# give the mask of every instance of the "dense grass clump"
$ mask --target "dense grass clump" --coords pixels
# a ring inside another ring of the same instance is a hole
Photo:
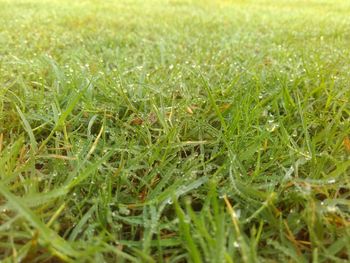
[[[251,1],[147,0],[96,1],[92,0],[0,0],[0,259],[4,262],[313,262],[348,262],[350,258],[350,86],[350,2],[338,0],[307,1],[267,0]]]

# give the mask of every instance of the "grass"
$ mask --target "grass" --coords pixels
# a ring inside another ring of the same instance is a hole
[[[5,262],[330,262],[348,262],[350,258],[350,87],[350,2],[338,0],[306,1],[268,0],[250,1],[148,0],[95,1],[41,0],[0,0],[0,261]]]

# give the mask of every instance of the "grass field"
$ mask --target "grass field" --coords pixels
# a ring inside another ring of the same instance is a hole
[[[141,0],[0,0],[0,261],[5,262],[337,262],[350,262],[350,0],[243,0],[239,1]]]

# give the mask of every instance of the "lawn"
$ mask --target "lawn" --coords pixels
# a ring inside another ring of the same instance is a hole
[[[0,0],[0,261],[5,262],[304,262],[350,262],[350,0],[122,0]]]

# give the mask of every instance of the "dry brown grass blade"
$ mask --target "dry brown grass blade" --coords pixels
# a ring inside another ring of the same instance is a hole
[[[0,154],[2,152],[3,144],[3,133],[1,133],[0,136]]]

